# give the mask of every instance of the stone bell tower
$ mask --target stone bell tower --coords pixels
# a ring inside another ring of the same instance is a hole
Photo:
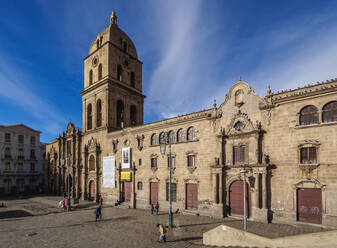
[[[145,96],[142,93],[142,63],[138,58],[136,48],[131,40],[118,26],[116,13],[113,11],[110,17],[110,24],[104,31],[97,35],[90,48],[88,56],[84,60],[84,90],[81,94],[83,107],[83,132],[89,132],[100,129],[106,128],[110,131],[143,124],[143,108]]]

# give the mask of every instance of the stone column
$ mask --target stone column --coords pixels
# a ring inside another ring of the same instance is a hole
[[[262,204],[263,209],[267,209],[267,175],[265,171],[262,175],[262,203],[263,205]]]
[[[222,173],[219,173],[219,203],[223,203],[223,178]]]

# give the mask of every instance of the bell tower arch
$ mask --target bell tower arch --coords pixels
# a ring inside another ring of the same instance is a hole
[[[110,131],[143,124],[143,108],[145,96],[142,93],[142,63],[138,58],[136,47],[132,41],[118,26],[116,13],[113,11],[110,17],[110,24],[104,31],[97,35],[90,47],[88,56],[84,60],[84,89],[81,93],[82,99],[82,108],[83,112],[82,119],[83,132],[88,132],[99,129],[106,128]]]

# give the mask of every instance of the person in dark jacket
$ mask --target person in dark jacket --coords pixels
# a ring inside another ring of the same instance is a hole
[[[152,217],[154,212],[154,207],[152,203],[151,203],[150,207]]]

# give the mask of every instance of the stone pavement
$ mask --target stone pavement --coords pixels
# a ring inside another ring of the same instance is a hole
[[[158,234],[155,225],[159,223],[167,224],[168,217],[167,213],[161,213],[157,216],[151,216],[149,211],[108,206],[102,207],[103,219],[95,222],[94,213],[95,203],[83,201],[72,212],[65,212],[57,206],[61,197],[38,196],[25,199],[16,199],[4,201],[7,207],[0,207],[0,233],[1,247],[101,247],[131,247],[144,248],[161,246],[168,247],[207,247],[202,245],[202,233],[207,231],[221,224],[225,224],[237,228],[242,228],[242,220],[229,218],[223,219],[218,219],[201,216],[189,215],[174,215],[175,228],[168,231],[167,244],[157,244]],[[325,231],[318,227],[306,225],[296,225],[268,224],[248,221],[248,231],[271,238],[276,237],[305,233]]]

